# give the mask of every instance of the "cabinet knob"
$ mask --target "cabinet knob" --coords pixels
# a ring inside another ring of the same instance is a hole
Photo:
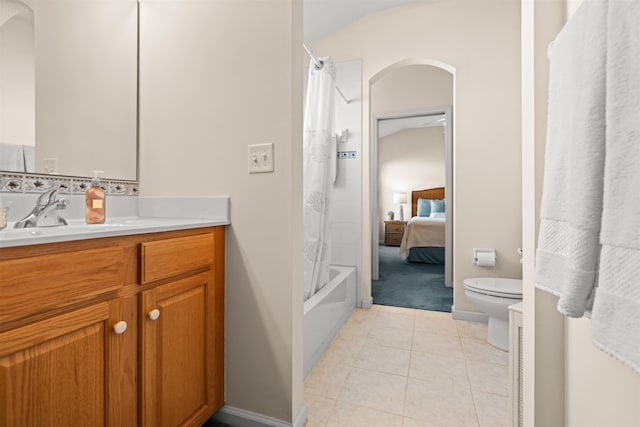
[[[113,329],[116,334],[123,334],[126,330],[128,325],[127,324],[125,321],[120,321],[113,326]]]
[[[148,314],[149,319],[154,321],[158,319],[160,315],[160,311],[157,309],[152,309]]]

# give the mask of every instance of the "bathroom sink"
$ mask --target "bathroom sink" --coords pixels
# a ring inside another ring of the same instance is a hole
[[[43,238],[66,235],[75,235],[81,233],[90,233],[100,230],[97,228],[91,228],[86,224],[84,226],[80,225],[57,226],[49,227],[20,228],[16,229],[10,226],[0,232],[0,241],[9,241],[38,238]],[[105,229],[105,227],[100,227],[100,229]]]
[[[191,219],[177,218],[162,218],[140,217],[122,217],[109,220],[101,224],[88,224],[80,220],[72,220],[68,221],[68,226],[64,227],[54,227],[57,228],[69,228],[72,233],[75,229],[79,232],[92,232],[106,229],[131,228],[142,228],[168,226],[175,224],[180,224],[186,221],[192,221]]]
[[[21,228],[17,229],[9,227],[0,233],[1,239],[12,239],[27,238],[30,236],[44,236],[60,234],[65,234],[69,232],[69,230],[65,230],[60,227],[48,227],[26,228]]]

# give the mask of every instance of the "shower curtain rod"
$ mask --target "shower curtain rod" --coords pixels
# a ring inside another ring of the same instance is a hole
[[[307,53],[310,57],[315,66],[318,70],[322,68],[323,66],[323,62],[314,56],[308,46],[304,43],[303,42],[303,47]],[[346,104],[349,104],[350,102],[336,84],[335,88]]]

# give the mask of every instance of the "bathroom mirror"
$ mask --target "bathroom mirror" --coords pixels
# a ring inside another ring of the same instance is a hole
[[[93,170],[103,170],[106,178],[122,180],[137,180],[137,46],[138,0],[0,0],[0,171],[78,176],[91,176]]]

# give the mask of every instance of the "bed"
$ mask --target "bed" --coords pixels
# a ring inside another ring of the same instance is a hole
[[[439,201],[444,201],[445,189],[442,187],[412,191],[412,217],[408,222],[403,237],[400,248],[400,255],[402,259],[410,262],[414,262],[436,264],[445,264],[445,225],[444,212],[441,219],[428,216],[418,216],[419,205],[426,202],[419,202],[419,199]],[[424,211],[419,213],[424,215]]]

